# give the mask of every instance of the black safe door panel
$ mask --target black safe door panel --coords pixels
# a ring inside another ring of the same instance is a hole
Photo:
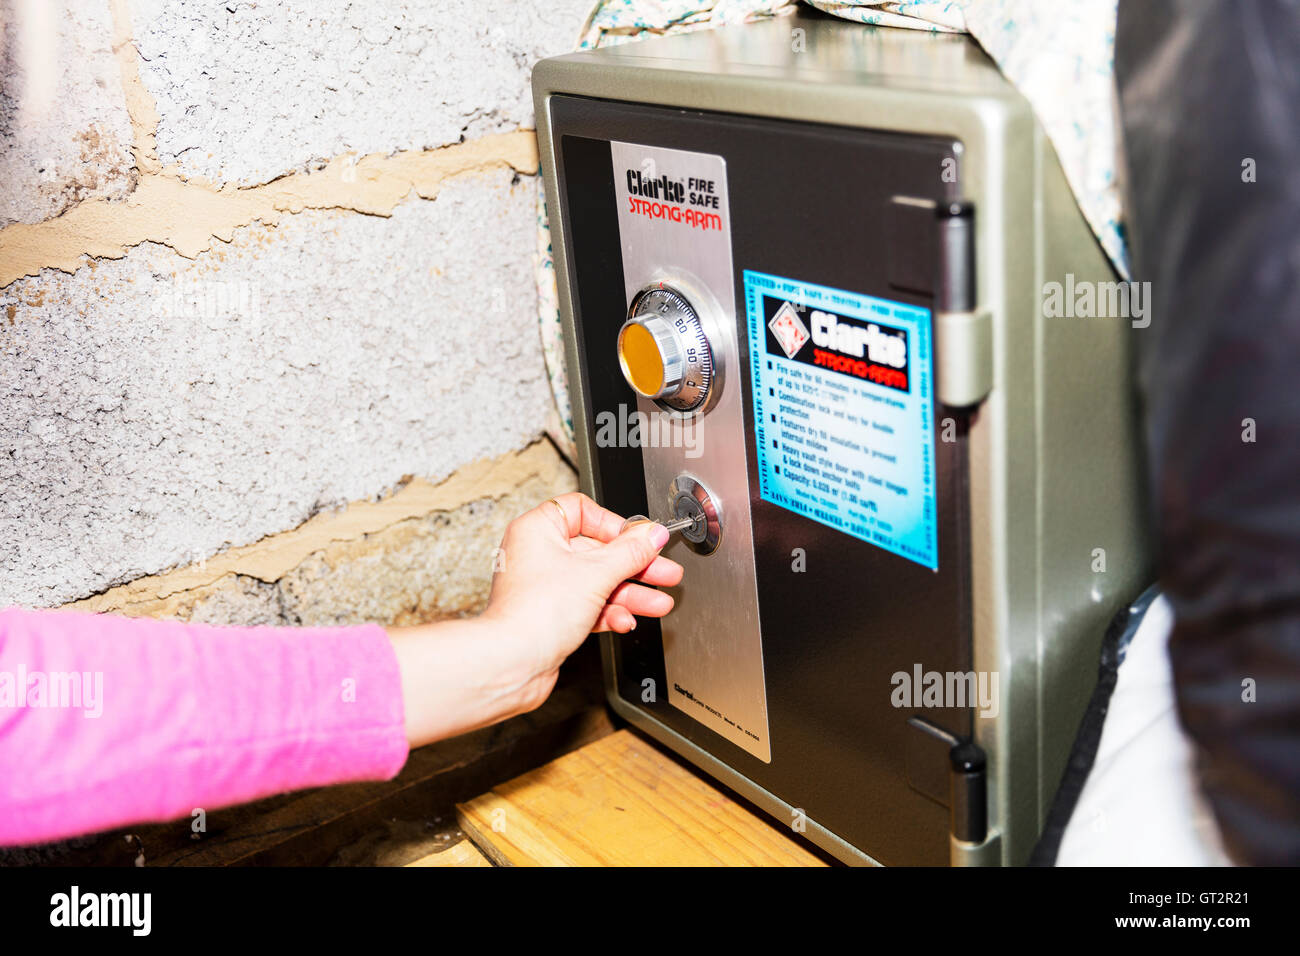
[[[665,687],[664,653],[657,622],[642,620],[634,634],[615,640],[614,665],[619,696],[882,863],[944,864],[949,857],[945,754],[905,723],[917,714],[959,735],[969,734],[969,710],[898,706],[896,673],[968,671],[970,658],[964,419],[951,409],[935,406],[933,436],[937,570],[763,499],[760,492],[743,274],[747,270],[929,309],[936,254],[925,218],[894,197],[940,200],[951,196],[952,143],[926,138],[555,96],[550,103],[582,376],[586,386],[586,423],[627,403],[631,393],[620,372],[613,343],[629,307],[623,277],[611,141],[718,155],[724,160],[729,197],[738,356],[728,385],[746,396],[745,440],[771,761],[756,758],[658,696],[645,701],[646,680]],[[648,513],[641,448],[598,445],[591,443],[596,495],[620,514]],[[729,602],[737,595],[693,593],[685,581],[676,613],[686,613],[689,601]]]

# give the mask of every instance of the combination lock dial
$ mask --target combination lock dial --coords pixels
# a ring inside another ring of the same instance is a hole
[[[713,351],[696,308],[679,292],[661,283],[643,290],[634,298],[628,317],[618,334],[618,357],[624,377],[637,393],[672,411],[689,412],[702,408],[716,379]]]

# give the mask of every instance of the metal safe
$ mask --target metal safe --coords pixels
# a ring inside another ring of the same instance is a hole
[[[532,78],[584,491],[620,514],[693,519],[665,551],[687,569],[669,617],[602,640],[608,698],[617,713],[839,859],[859,863],[976,865],[1024,862],[1035,844],[1097,674],[1098,647],[1110,617],[1149,580],[1128,324],[1123,318],[1049,318],[1042,305],[1050,283],[1116,283],[1030,107],[969,37],[861,26],[809,14],[545,59]]]

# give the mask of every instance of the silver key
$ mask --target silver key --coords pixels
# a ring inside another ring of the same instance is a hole
[[[689,529],[696,525],[699,516],[686,516],[666,522],[660,522],[671,534]],[[643,515],[635,515],[628,518],[621,527],[620,533],[637,524],[652,520]]]

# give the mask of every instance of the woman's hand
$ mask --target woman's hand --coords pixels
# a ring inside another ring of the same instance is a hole
[[[483,616],[500,622],[535,652],[540,667],[552,671],[594,631],[628,632],[636,626],[634,616],[663,617],[673,608],[673,597],[646,585],[673,586],[681,580],[682,566],[657,554],[670,537],[664,526],[645,521],[620,534],[624,519],[601,507],[584,494],[574,492],[548,501],[514,520],[507,530],[500,555],[502,565],[494,577],[490,603]]]
[[[634,615],[661,618],[673,608],[673,597],[646,585],[671,586],[682,580],[682,566],[658,554],[670,535],[662,525],[646,522],[619,534],[624,519],[577,492],[551,499],[514,520],[508,528],[498,558],[488,608],[476,619],[405,629],[390,629],[401,670],[408,736],[412,746],[475,729],[540,706],[554,686],[560,664],[594,631],[610,630],[624,634],[635,627]]]

